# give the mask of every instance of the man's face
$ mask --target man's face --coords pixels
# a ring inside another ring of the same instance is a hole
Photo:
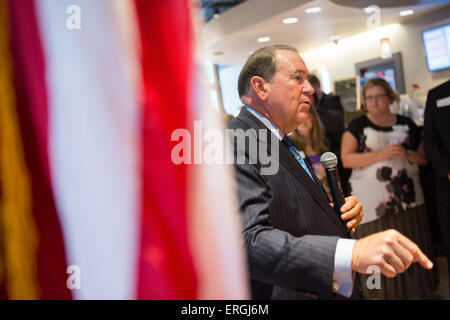
[[[311,98],[315,91],[307,79],[309,73],[303,60],[298,54],[292,51],[284,50],[277,50],[276,55],[277,67],[272,82],[267,83],[269,90],[268,94],[267,107],[272,119],[285,134],[287,134],[294,130],[302,123],[308,119],[308,114],[311,102]]]

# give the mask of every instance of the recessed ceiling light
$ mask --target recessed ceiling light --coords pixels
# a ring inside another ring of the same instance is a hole
[[[308,13],[316,13],[321,11],[322,10],[321,7],[313,7],[305,9],[305,12]]]
[[[268,42],[272,39],[271,38],[267,36],[263,37],[261,37],[256,40],[261,43]]]
[[[399,12],[400,17],[401,16],[406,16],[411,15],[415,12],[413,10],[409,9],[410,10],[406,10]]]
[[[297,21],[299,20],[295,17],[293,17],[289,18],[283,19],[283,23],[286,24],[291,24],[299,22]]]

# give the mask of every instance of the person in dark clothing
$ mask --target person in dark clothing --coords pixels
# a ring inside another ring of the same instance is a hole
[[[316,93],[318,98],[317,109],[329,110],[333,110],[341,113],[342,117],[342,121],[344,121],[343,116],[344,109],[342,105],[340,97],[336,95],[331,94],[327,94],[322,91],[320,81],[314,74],[309,76],[309,81],[313,87]]]
[[[426,155],[434,170],[434,177],[436,189],[436,203],[439,223],[441,228],[441,235],[448,266],[450,266],[450,80],[431,90],[428,93],[425,111],[424,134],[424,144]]]
[[[317,98],[316,109],[324,129],[324,134],[329,146],[329,150],[338,156],[338,169],[345,196],[349,196],[351,192],[348,181],[351,174],[351,169],[343,169],[340,153],[342,136],[345,130],[345,124],[342,105],[338,96],[328,95],[324,94],[320,87],[320,82],[316,75],[309,75],[308,79],[315,90],[315,94]]]

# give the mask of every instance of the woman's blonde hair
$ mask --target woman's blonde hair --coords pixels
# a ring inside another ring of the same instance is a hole
[[[312,122],[312,126],[311,131],[310,138],[312,149],[319,153],[321,153],[329,151],[328,142],[324,134],[324,128],[322,123],[314,106],[311,106],[309,112]],[[305,150],[306,142],[296,129],[291,133],[290,137],[297,149],[301,150]]]
[[[366,103],[365,99],[367,90],[375,86],[379,86],[383,88],[391,103],[395,101],[399,102],[399,97],[397,93],[393,90],[387,81],[382,78],[374,78],[369,80],[363,85],[362,92],[363,104],[367,104]]]

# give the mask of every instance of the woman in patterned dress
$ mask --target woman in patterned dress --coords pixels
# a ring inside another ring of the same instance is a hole
[[[373,233],[392,228],[399,231],[418,244],[425,254],[433,260],[431,249],[431,243],[422,189],[420,184],[418,167],[427,163],[424,151],[420,131],[411,119],[390,112],[390,104],[399,99],[385,79],[370,79],[363,87],[363,100],[368,114],[352,120],[342,138],[341,155],[344,167],[353,169],[349,182],[353,195],[357,196],[364,206],[364,218],[353,237],[361,238]],[[377,283],[374,277],[360,275],[361,286],[365,297],[373,299],[412,299],[428,297],[436,288],[438,280],[436,267],[430,271],[420,268],[416,263],[405,272],[392,279],[381,275],[381,282]]]

